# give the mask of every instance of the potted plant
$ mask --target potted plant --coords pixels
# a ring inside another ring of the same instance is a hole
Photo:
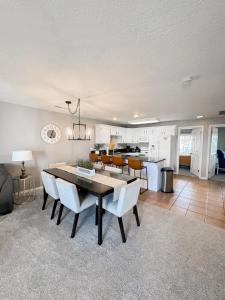
[[[85,175],[91,176],[95,175],[95,170],[93,166],[93,163],[91,161],[87,160],[78,160],[77,163],[77,171]]]
[[[99,154],[99,150],[101,149],[101,144],[94,144],[95,153],[98,154]]]

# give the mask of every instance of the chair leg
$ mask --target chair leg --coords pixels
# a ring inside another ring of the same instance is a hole
[[[43,195],[44,199],[42,207],[42,210],[45,210],[46,203],[47,201],[48,195],[45,190],[45,188],[43,188]]]
[[[54,219],[56,207],[57,207],[57,202],[58,204],[59,199],[56,199],[54,202],[51,216],[51,219]]]
[[[126,240],[123,224],[122,217],[118,217],[118,220],[120,228],[122,239],[123,243],[127,242],[126,241]]]
[[[142,188],[142,192],[140,188],[140,194],[142,194],[148,190],[148,178],[147,167],[143,167],[146,169],[146,179],[145,179],[143,178],[145,180],[146,180],[147,186],[146,190],[145,188]],[[144,169],[141,169],[140,172],[140,179],[142,179],[142,176],[141,175],[142,173],[141,174],[142,171]]]
[[[137,226],[140,226],[140,223],[138,213],[137,207],[136,204],[133,208],[133,213],[134,213],[136,218]]]
[[[75,213],[73,226],[71,236],[71,238],[74,238],[76,230],[78,220],[79,216],[79,213]]]
[[[147,190],[148,188],[148,178],[147,165],[146,168],[146,173],[147,185]]]
[[[61,218],[64,206],[62,203],[60,206],[57,222],[56,225],[59,225],[61,221]]]
[[[96,209],[95,220],[95,224],[97,227],[98,223],[98,205],[96,205]]]

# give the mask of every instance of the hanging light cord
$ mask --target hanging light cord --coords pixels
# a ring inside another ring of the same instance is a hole
[[[70,101],[66,101],[65,103],[67,104],[69,113],[73,115],[75,115],[78,111],[79,106],[80,108],[80,99],[78,98],[76,107],[75,111],[73,111],[70,109],[70,105],[73,103]]]

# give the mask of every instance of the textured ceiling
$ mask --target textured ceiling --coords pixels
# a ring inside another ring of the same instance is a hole
[[[82,116],[110,120],[116,115],[120,123],[131,119],[134,113],[138,113],[142,117],[159,117],[162,121],[194,118],[198,114],[213,116],[225,108],[225,1],[167,0],[114,1],[110,0],[68,0],[64,1],[44,0],[4,0],[0,0],[0,100],[40,108],[65,112],[54,105],[64,106],[64,100],[72,100],[79,96],[82,100]],[[190,85],[182,85],[182,79],[189,76],[196,76]]]

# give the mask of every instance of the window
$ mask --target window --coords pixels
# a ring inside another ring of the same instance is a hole
[[[183,155],[189,155],[191,154],[192,144],[192,137],[193,136],[185,134],[187,135],[181,135],[180,138],[180,154]]]

